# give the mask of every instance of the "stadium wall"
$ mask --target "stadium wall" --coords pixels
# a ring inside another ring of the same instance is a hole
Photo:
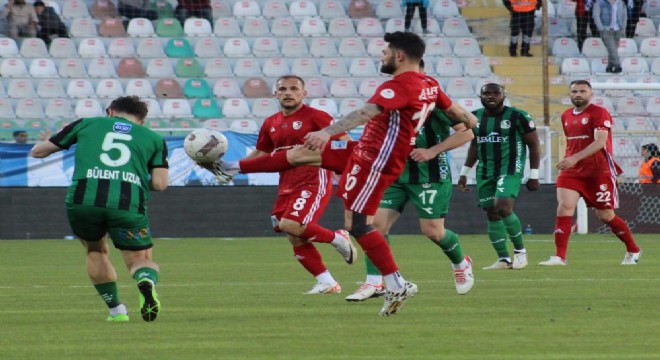
[[[153,235],[157,237],[223,237],[274,236],[271,229],[270,212],[278,188],[270,186],[237,186],[231,187],[173,187],[161,193],[153,193],[148,208]],[[0,239],[59,239],[71,234],[67,221],[63,201],[67,188],[34,188],[15,187],[0,189]],[[556,203],[554,185],[544,185],[535,193],[529,193],[523,186],[516,207],[516,212],[523,222],[523,226],[531,224],[535,232],[551,233],[554,223]],[[460,234],[486,233],[486,220],[482,210],[477,207],[475,187],[468,193],[460,193],[455,186],[446,223],[448,227]],[[395,234],[419,234],[418,218],[413,206],[409,204],[400,219],[391,231]],[[332,229],[340,228],[343,224],[343,210],[341,199],[334,197],[321,220],[322,224]]]

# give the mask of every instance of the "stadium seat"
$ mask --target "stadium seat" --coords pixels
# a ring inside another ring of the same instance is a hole
[[[246,0],[242,0],[240,1],[236,1],[233,5],[233,16],[238,18],[255,17],[262,15],[260,5],[256,1]]]
[[[320,0],[319,7],[319,16],[324,19],[331,19],[346,16],[346,12],[342,3],[340,0]]]
[[[112,1],[108,0],[95,0],[92,5],[90,12],[93,19],[101,20],[107,18],[113,18],[118,16],[116,6]]]
[[[309,106],[314,108],[325,112],[334,117],[336,117],[338,113],[338,106],[335,100],[331,98],[315,98],[310,101]]]
[[[463,68],[459,59],[457,58],[447,57],[445,58],[440,58],[436,66],[436,72],[438,76],[445,77],[458,77],[463,76]]]
[[[195,56],[203,58],[213,58],[222,56],[221,45],[219,40],[215,37],[207,37],[201,39],[197,41],[194,48],[194,52]]]
[[[357,87],[351,78],[336,78],[332,80],[330,88],[330,95],[334,97],[358,97],[358,91]]]
[[[62,16],[64,19],[85,18],[91,18],[87,5],[84,1],[78,0],[66,0],[63,5],[62,12]]]
[[[640,48],[640,52],[642,56],[651,57],[655,58],[660,57],[660,37],[653,37],[649,38],[644,38],[641,43]]]
[[[279,102],[275,99],[271,97],[266,98],[260,98],[254,99],[252,106],[252,115],[257,118],[264,119],[274,114],[279,111],[280,107],[279,106]]]
[[[431,14],[438,18],[449,18],[461,16],[460,15],[458,8],[454,0],[437,0],[431,10]]]
[[[605,74],[608,62],[608,57],[603,57],[605,58],[596,58],[592,59],[591,64],[591,73],[594,74]]]
[[[446,93],[451,94],[452,97],[461,98],[466,98],[475,97],[477,94],[468,78],[450,78],[448,84],[446,88]]]
[[[615,157],[624,156],[632,156],[637,155],[638,151],[634,145],[632,139],[624,137],[614,137],[612,143],[613,151]]]
[[[69,100],[64,98],[54,98],[47,101],[44,112],[46,117],[52,119],[70,119],[74,117],[72,106]],[[61,127],[55,127],[58,131]]]
[[[265,60],[262,71],[264,76],[269,77],[277,77],[285,75],[290,73],[291,71],[286,61],[282,58],[275,57],[273,58],[269,58]]]
[[[241,32],[239,24],[236,18],[230,17],[224,18],[219,18],[215,20],[214,29],[214,34],[219,37],[223,38],[240,36]]]
[[[85,58],[92,58],[103,57],[107,56],[106,49],[102,40],[98,38],[87,38],[82,40],[79,44],[78,51],[80,57]]]
[[[651,66],[651,73],[654,75],[660,75],[660,58],[655,58],[652,63]]]
[[[146,69],[146,73],[149,77],[164,78],[170,78],[175,76],[171,62],[168,58],[155,58],[148,61]]]
[[[616,107],[616,112],[620,115],[647,115],[645,108],[642,101],[639,97],[622,97],[617,100]]]
[[[456,39],[454,44],[453,51],[454,55],[461,57],[472,57],[481,56],[481,50],[477,41],[474,37],[462,37]],[[447,56],[447,54],[437,54],[443,56]],[[580,55],[578,51],[576,55]],[[427,55],[430,55],[427,51]]]
[[[359,20],[357,26],[356,31],[359,36],[372,37],[376,37],[383,36],[385,32],[383,26],[377,18],[363,18]]]
[[[7,96],[11,98],[36,98],[37,94],[32,83],[29,79],[12,79],[9,83],[7,90]]]
[[[245,80],[243,85],[242,92],[245,97],[250,98],[259,98],[266,97],[272,94],[271,88],[265,79],[257,77],[253,77]]]
[[[91,98],[96,96],[94,88],[92,84],[89,80],[85,79],[74,79],[68,82],[67,89],[67,96],[70,98],[80,99],[81,98]]]
[[[483,107],[479,99],[475,97],[476,98],[461,98],[456,100],[456,102],[469,112],[471,112],[478,109]]]
[[[81,58],[70,58],[68,59],[63,59],[60,63],[59,69],[59,73],[60,77],[65,78],[84,78],[88,76],[84,63]]]
[[[78,118],[84,118],[105,116],[104,110],[98,100],[94,99],[81,99],[77,101],[74,111],[75,116]]]
[[[379,72],[375,65],[374,60],[370,58],[353,58],[350,63],[348,71],[350,75],[357,76],[378,76]]]
[[[162,104],[162,113],[163,117],[175,118],[188,117],[192,117],[192,110],[188,100],[184,99],[165,99]]]
[[[327,85],[323,79],[319,77],[311,77],[309,78],[305,78],[306,88],[307,92],[307,96],[311,98],[316,97],[325,97],[329,95],[329,91]]]
[[[358,110],[362,108],[364,104],[364,100],[361,98],[345,98],[341,100],[339,108],[339,117],[343,117],[352,112]]]
[[[322,60],[320,67],[320,74],[326,76],[335,77],[339,77],[348,76],[348,69],[345,62],[342,58],[326,58]]]
[[[230,6],[228,0],[212,0],[211,2],[212,14],[212,18],[215,19],[226,17],[232,17],[232,10]]]
[[[376,89],[387,79],[383,78],[366,78],[361,81],[358,90],[359,95],[365,98],[369,98],[373,96]]]
[[[438,22],[435,18],[429,18],[427,22],[427,31],[431,34],[437,36],[442,36],[442,32],[440,26]],[[413,32],[422,33],[423,29],[421,27],[421,22],[419,21],[413,21],[411,25],[412,26],[412,30]]]
[[[390,0],[384,0],[379,2],[375,10],[377,18],[385,20],[392,18],[399,17],[399,18],[404,16],[403,10],[402,10],[400,1]]]
[[[465,62],[464,71],[465,75],[475,77],[486,77],[491,76],[492,72],[489,61],[489,58],[485,57],[472,57],[466,59]]]
[[[155,94],[151,84],[148,80],[142,79],[129,79],[126,85],[125,91],[126,95],[132,95],[137,96],[141,98],[151,98],[155,97]]]
[[[298,35],[298,30],[295,22],[293,18],[287,17],[277,18],[272,20],[271,34],[276,37],[292,37]]]
[[[77,47],[73,39],[67,38],[57,38],[53,39],[49,47],[50,56],[53,58],[63,58],[78,57]]]
[[[455,17],[455,18],[446,19],[443,24],[442,29],[442,33],[446,36],[471,36],[470,30],[466,22],[463,18],[459,18]]]
[[[147,37],[156,36],[154,27],[152,23],[149,19],[143,18],[134,18],[129,21],[127,28],[127,34],[132,37]]]
[[[259,127],[254,120],[245,119],[243,120],[234,120],[230,122],[229,130],[240,133],[251,134],[257,134],[259,131]]]
[[[251,55],[251,52],[249,44],[246,39],[242,38],[230,38],[225,41],[223,49],[223,53],[228,57],[246,57]]]
[[[290,3],[289,8],[289,12],[291,16],[294,20],[301,21],[307,17],[317,17],[318,15],[316,6],[313,1],[301,0],[295,0]]]
[[[310,43],[310,54],[314,57],[329,57],[338,56],[337,47],[333,39],[331,38],[313,38]]]
[[[597,37],[592,37],[585,39],[582,49],[582,55],[589,57],[607,57],[608,53],[606,48],[601,38]]]
[[[652,96],[648,98],[648,99],[646,107],[646,111],[647,113],[652,115],[653,116],[657,116],[660,112],[660,96]],[[658,130],[660,130],[660,124],[658,124]],[[651,119],[646,119],[649,120]]]
[[[629,131],[649,132],[654,132],[656,129],[654,122],[651,118],[643,117],[634,117],[627,119],[626,129]],[[652,114],[649,110],[649,108],[657,110],[660,110],[660,100],[656,96],[655,100],[658,100],[658,103],[653,104],[650,100],[646,108],[646,112]],[[657,114],[658,112],[654,113]]]
[[[213,92],[216,97],[225,98],[242,97],[243,95],[239,86],[236,80],[232,78],[224,78],[216,81],[214,85]]]
[[[227,131],[229,128],[225,121],[221,119],[207,119],[203,122],[202,127],[204,128],[213,129],[219,131]]]
[[[317,66],[316,61],[312,58],[297,58],[292,61],[291,71],[292,73],[302,77],[313,76],[317,76],[319,73],[319,69]]]
[[[114,58],[124,58],[137,56],[132,41],[128,38],[116,38],[109,41],[108,48],[107,47],[108,56]]]
[[[186,38],[172,38],[167,41],[164,50],[167,57],[178,58],[188,58],[194,56],[194,52],[192,47],[189,42]]]
[[[124,89],[120,81],[116,79],[103,79],[98,82],[96,89],[96,93],[97,97],[102,98],[111,98],[113,99],[125,95]]]
[[[548,18],[548,34],[554,37],[561,36],[568,36],[572,33],[566,23],[565,19],[558,18],[554,17]]]
[[[196,58],[192,57],[190,58],[182,58],[178,60],[175,66],[174,71],[177,77],[187,78],[204,77],[204,69]]]
[[[576,57],[580,55],[580,50],[578,49],[576,41],[574,39],[566,37],[562,37],[554,40],[552,47],[552,55],[560,57]]]
[[[84,38],[95,37],[99,36],[96,26],[94,22],[91,18],[77,18],[73,19],[69,30],[72,37],[77,38]]]
[[[642,10],[648,17],[652,18],[656,18],[660,17],[660,1],[658,0],[648,0],[644,2]]]
[[[7,119],[12,119],[16,117],[15,111],[11,100],[4,98],[0,98],[0,111],[3,115],[2,114],[3,119],[0,119],[0,128],[10,128],[8,127],[16,128],[17,126],[15,122]]]
[[[298,38],[288,38],[283,40],[281,50],[282,55],[286,58],[298,57],[302,57],[310,55],[310,51],[308,47],[306,42],[302,39]]]
[[[143,65],[139,59],[135,58],[122,58],[117,66],[117,73],[120,78],[142,78],[146,77],[146,73]]]
[[[107,37],[118,38],[127,37],[128,35],[125,29],[121,18],[115,17],[117,18],[106,18],[101,21],[98,32],[101,37]]]
[[[100,78],[108,78],[117,76],[114,65],[110,59],[106,58],[100,57],[95,59],[90,62],[87,69],[89,77]]]
[[[352,0],[348,5],[346,13],[350,18],[355,19],[360,19],[370,17],[372,18],[376,16],[375,12],[369,1],[365,0]]]
[[[561,65],[561,73],[568,75],[583,75],[591,73],[588,61],[584,58],[571,57],[573,58],[564,58]]]
[[[38,38],[27,38],[22,41],[20,48],[20,53],[22,57],[27,58],[46,58],[50,56],[47,48],[45,43],[42,39]]]
[[[303,18],[299,29],[300,35],[305,36],[323,36],[327,35],[327,32],[325,24],[320,18],[308,18]]]
[[[207,19],[199,18],[189,18],[185,20],[183,29],[186,36],[209,36],[213,33],[212,29],[211,24]]]
[[[243,20],[242,34],[249,37],[258,37],[269,36],[270,32],[267,20],[262,17],[248,17]]]
[[[45,79],[40,81],[37,87],[37,96],[41,98],[61,98],[66,97],[66,93],[60,79]],[[1,94],[4,91],[0,91]]]
[[[231,68],[228,60],[223,58],[214,58],[212,59],[208,59],[206,63],[204,71],[206,76],[211,78],[222,77],[229,77],[233,76],[233,72]]]
[[[366,48],[362,39],[355,37],[345,37],[340,40],[340,43],[338,49],[340,55],[344,57],[362,57],[367,56]]]
[[[557,3],[558,7],[557,8],[557,16],[561,18],[567,19],[571,19],[575,18],[575,12],[576,4],[574,1],[570,0],[558,0]]]
[[[240,98],[229,98],[224,101],[222,108],[222,112],[226,118],[241,118],[250,117],[251,113],[248,102],[244,99]]]
[[[174,11],[174,7],[170,1],[162,0],[156,0],[150,2],[149,10],[155,11],[157,14],[157,18],[160,19],[174,18],[175,16]]]
[[[5,77],[28,77],[28,70],[25,63],[24,63],[23,59],[17,58],[10,58],[2,61],[2,65],[0,67],[0,76]]]
[[[260,66],[256,59],[250,58],[243,58],[241,59],[237,59],[234,65],[234,75],[241,77],[254,77],[262,75],[262,71]]]
[[[152,118],[159,118],[163,117],[161,107],[159,101],[156,99],[148,98],[146,99],[141,99],[147,104],[148,112],[147,117]]]
[[[367,52],[368,56],[379,58],[382,56],[382,51],[385,47],[386,44],[383,38],[371,38],[368,43],[367,46]],[[428,49],[428,42],[427,44],[427,51]]]
[[[618,52],[619,56],[625,57],[626,56],[634,56],[639,55],[637,44],[634,39],[625,38],[621,38],[619,43]]]
[[[271,58],[280,55],[279,48],[277,42],[274,38],[270,37],[259,38],[255,39],[253,44],[252,51],[254,56],[259,57],[264,57]]]
[[[51,78],[54,77],[58,77],[58,72],[55,64],[52,59],[46,58],[39,58],[32,60],[29,70],[30,76],[34,78],[42,78],[47,77]]]
[[[7,58],[16,57],[20,56],[19,48],[15,40],[7,37],[2,37],[4,38],[0,38],[0,58]]]
[[[427,40],[426,43],[427,45],[425,55],[428,56],[434,56],[451,57],[453,53],[451,46],[448,39],[444,37],[435,37]],[[467,53],[471,51],[467,48],[465,51]],[[472,39],[470,38],[460,38],[463,39]],[[460,40],[457,40],[457,43],[460,43]],[[461,51],[457,49],[460,53]],[[478,44],[477,47],[478,50]]]
[[[385,32],[390,32],[388,33],[399,31],[405,31],[405,23],[403,18],[391,18],[386,21],[385,26]]]
[[[649,67],[647,62],[645,58],[641,57],[627,57],[622,59],[621,60],[622,72],[626,74],[632,74],[637,75],[649,72]]]
[[[174,18],[158,18],[156,26],[156,32],[157,36],[169,38],[170,37],[179,37],[185,35],[181,24],[178,19]]]
[[[616,112],[612,103],[609,98],[603,96],[595,95],[592,98],[592,103],[603,107],[607,109],[612,115],[616,115]]]
[[[264,4],[262,9],[264,17],[268,19],[274,19],[281,18],[289,16],[289,11],[287,5],[287,1],[283,0],[267,0]]]
[[[637,79],[636,80],[635,82],[639,84],[654,84],[660,82],[660,81],[657,77],[650,75],[646,75],[641,77]],[[634,91],[635,95],[644,96],[653,96],[660,95],[660,91],[657,90],[653,91],[646,90],[640,89],[641,90],[636,90]]]
[[[158,38],[143,38],[138,41],[136,52],[138,57],[145,58],[155,58],[166,57],[163,46]]]
[[[196,118],[202,119],[219,118],[223,117],[222,111],[218,105],[217,101],[213,98],[199,98],[194,102],[192,109],[192,115]]]
[[[635,35],[644,37],[651,36],[656,36],[657,33],[655,25],[651,19],[645,17],[641,17],[638,21],[636,26]]]

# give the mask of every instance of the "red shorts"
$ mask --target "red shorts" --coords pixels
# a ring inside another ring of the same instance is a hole
[[[273,207],[271,218],[273,228],[275,232],[280,232],[279,225],[279,221],[283,218],[305,224],[316,223],[323,213],[329,201],[332,194],[331,189],[327,188],[320,189],[314,186],[308,186],[287,194],[278,196]]]
[[[569,189],[577,191],[583,198],[587,206],[600,210],[615,209],[619,207],[619,203],[618,184],[615,178],[610,176],[592,177],[573,177],[560,175],[557,180],[556,187]]]

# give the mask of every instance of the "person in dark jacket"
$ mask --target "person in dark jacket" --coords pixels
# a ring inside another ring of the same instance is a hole
[[[37,37],[43,39],[47,46],[49,45],[53,37],[59,37],[68,38],[69,36],[68,29],[59,16],[52,7],[47,7],[43,1],[36,1],[33,5],[39,21],[38,26]]]

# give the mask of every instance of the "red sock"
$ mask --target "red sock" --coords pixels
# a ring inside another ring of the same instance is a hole
[[[293,247],[293,251],[296,258],[306,270],[314,276],[317,276],[328,270],[327,269],[322,260],[321,254],[318,251],[313,244],[309,243],[299,246]]]
[[[333,241],[335,237],[335,233],[333,231],[323,227],[317,224],[307,224],[304,232],[300,237],[303,239],[310,241],[324,243],[329,243]]]
[[[639,247],[637,245],[634,240],[631,232],[625,221],[616,215],[610,222],[606,223],[611,229],[611,230],[625,245],[628,252],[636,253],[640,251]]]
[[[566,261],[566,256],[569,238],[571,233],[573,217],[571,216],[557,216],[556,221],[554,233],[556,250],[556,255]]]
[[[356,239],[367,256],[380,272],[382,275],[389,275],[399,270],[395,262],[388,244],[382,234],[374,230]]]
[[[295,167],[289,163],[287,159],[287,151],[279,151],[272,154],[239,161],[239,165],[242,173],[276,172],[288,170]]]

